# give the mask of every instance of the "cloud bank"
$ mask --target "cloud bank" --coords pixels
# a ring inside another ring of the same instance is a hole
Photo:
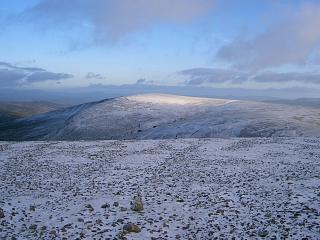
[[[187,69],[179,72],[179,74],[187,77],[190,79],[186,82],[190,85],[200,85],[204,83],[223,83],[228,82],[237,83],[246,81],[248,77],[246,73],[234,70],[227,69],[207,68],[194,68],[192,69]]]
[[[281,73],[269,71],[261,72],[257,73],[247,72],[235,70],[226,69],[208,68],[195,68],[191,69],[186,69],[177,73],[184,76],[187,77],[186,85],[202,85],[207,83],[211,84],[228,83],[242,83],[247,81],[251,81],[259,83],[287,83],[292,82],[297,83],[316,84],[320,84],[320,73],[314,72],[289,72]]]
[[[279,67],[285,65],[304,65],[314,60],[314,56],[319,55],[320,49],[320,29],[319,25],[320,21],[320,3],[308,3],[305,4],[295,12],[293,11],[286,16],[269,27],[266,31],[252,39],[248,39],[242,36],[235,39],[231,42],[220,49],[217,54],[217,59],[230,63],[234,67],[238,69],[244,69],[253,71],[257,71],[275,67]]]
[[[92,28],[95,40],[100,41],[111,40],[116,41],[131,33],[147,30],[160,23],[187,24],[204,16],[210,12],[213,8],[213,0],[120,0],[70,0],[66,1],[56,0],[42,0],[32,8],[25,11],[22,15],[22,19],[41,25],[44,28],[49,27],[71,27]]]
[[[33,83],[48,81],[58,81],[74,77],[73,75],[64,73],[58,73],[50,72],[44,69],[40,68],[21,67],[5,62],[0,62],[0,81],[1,87],[14,87],[26,85]]]
[[[300,83],[316,84],[320,84],[320,75],[319,73],[307,72],[302,73],[296,72],[277,73],[271,72],[266,72],[261,74],[260,74],[253,77],[254,81],[258,82],[273,83],[293,82]]]

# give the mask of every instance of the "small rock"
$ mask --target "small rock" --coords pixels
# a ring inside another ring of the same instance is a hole
[[[183,230],[186,230],[190,228],[190,224],[185,225],[187,226],[182,227]]]
[[[120,231],[114,239],[121,240],[127,240],[127,237],[126,239],[125,234],[128,232],[124,231]]]
[[[47,230],[47,226],[42,226],[41,229],[43,231]]]
[[[268,231],[266,230],[259,230],[258,232],[258,236],[261,237],[267,237],[268,235]]]
[[[123,223],[125,221],[123,219],[119,219],[115,222],[119,223]]]
[[[100,207],[102,208],[106,209],[104,208],[109,208],[111,206],[107,203],[104,204]]]
[[[37,208],[33,205],[31,205],[29,209],[31,211],[35,211],[36,209]]]
[[[164,227],[168,228],[169,226],[169,222],[167,220],[163,222],[163,227]]]
[[[68,229],[72,228],[72,223],[71,223],[64,225],[62,229]]]
[[[55,236],[58,236],[56,230],[53,230],[48,233]]]
[[[4,218],[5,216],[4,211],[1,207],[0,209],[0,218]]]
[[[120,211],[124,212],[128,210],[126,207],[120,207]]]
[[[133,211],[142,212],[144,209],[144,207],[141,195],[138,191],[137,197],[136,195],[132,204],[131,208]]]
[[[103,224],[103,221],[101,219],[97,219],[96,222],[96,224],[101,225]]]
[[[123,230],[124,232],[129,233],[137,233],[141,232],[141,228],[137,225],[133,223],[126,223],[128,224],[124,225]]]
[[[32,230],[36,230],[37,229],[37,225],[35,224],[31,224],[33,225],[30,225],[29,229]]]
[[[87,204],[85,207],[91,212],[95,210],[94,209],[91,204]]]
[[[119,203],[118,202],[114,202],[113,205],[114,207],[118,207],[119,205]]]

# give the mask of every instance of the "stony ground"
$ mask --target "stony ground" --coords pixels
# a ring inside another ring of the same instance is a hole
[[[0,142],[0,239],[177,239],[320,239],[320,139],[310,138],[267,138],[265,139],[199,139],[155,141],[111,141],[89,142],[24,142],[18,143]],[[140,212],[132,210],[131,203],[140,192],[144,209]]]

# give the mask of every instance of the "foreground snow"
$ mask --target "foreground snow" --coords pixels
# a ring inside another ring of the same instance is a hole
[[[0,239],[9,239],[13,237],[20,239],[50,239],[54,237],[70,239],[82,238],[91,239],[112,239],[120,234],[125,224],[131,222],[137,224],[141,229],[141,233],[132,233],[125,235],[129,239],[212,239],[216,237],[227,239],[238,238],[267,238],[278,237],[296,239],[319,239],[320,182],[320,139],[312,138],[273,138],[269,139],[202,139],[147,141],[54,142],[42,142],[0,143],[0,206],[4,211],[5,217],[0,219]],[[130,203],[140,189],[144,204],[144,210],[141,214],[130,210]]]

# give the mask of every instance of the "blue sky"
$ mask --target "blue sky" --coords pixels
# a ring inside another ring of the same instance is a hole
[[[129,0],[71,0],[67,1],[57,0],[2,0],[0,4],[0,24],[1,28],[0,43],[0,81],[3,87],[18,88],[64,88],[101,83],[107,85],[135,84],[140,78],[142,84],[207,86],[212,87],[274,88],[298,86],[320,88],[320,29],[317,25],[320,21],[320,2],[309,0],[242,0]]]

